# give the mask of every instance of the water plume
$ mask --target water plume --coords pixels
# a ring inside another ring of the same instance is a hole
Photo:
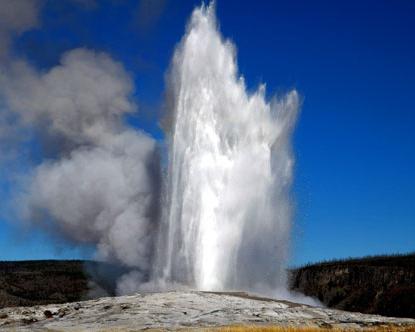
[[[265,100],[265,86],[261,85],[254,94],[248,93],[243,77],[238,74],[235,46],[228,40],[223,39],[218,29],[213,4],[195,9],[193,13],[185,35],[175,51],[167,79],[167,112],[164,123],[168,148],[168,167],[164,192],[164,207],[155,276],[167,282],[178,282],[203,290],[218,290],[241,289],[264,293],[285,286],[285,266],[291,222],[291,210],[289,191],[292,179],[293,161],[291,150],[291,134],[296,118],[299,102],[298,93],[293,91],[279,99]]]

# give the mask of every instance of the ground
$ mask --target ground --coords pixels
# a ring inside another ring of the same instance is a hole
[[[110,297],[81,302],[28,307],[17,307],[0,309],[0,331],[16,330],[21,331],[136,331],[145,329],[168,330],[203,328],[216,328],[225,327],[229,330],[240,331],[240,328],[291,327],[357,329],[385,327],[403,329],[415,326],[415,320],[409,319],[384,317],[309,306],[290,302],[249,296],[244,293],[216,293],[192,291],[174,291],[159,293],[143,293],[130,296]]]

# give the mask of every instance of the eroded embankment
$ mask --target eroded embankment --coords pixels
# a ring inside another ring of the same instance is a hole
[[[327,262],[305,266],[298,269],[292,270],[291,288],[306,295],[315,297],[330,308],[335,308],[344,310],[398,317],[415,317],[415,254],[408,255],[371,257],[360,259],[351,259],[340,261]]]

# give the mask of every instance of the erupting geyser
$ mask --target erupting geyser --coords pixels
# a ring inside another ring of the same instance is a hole
[[[281,98],[267,101],[263,84],[255,93],[248,93],[243,79],[238,72],[235,46],[222,38],[217,26],[213,4],[194,9],[184,37],[176,49],[167,77],[166,110],[163,121],[167,150],[167,162],[160,167],[160,157],[157,143],[152,137],[128,125],[124,117],[138,109],[133,99],[134,81],[122,65],[107,54],[82,48],[67,51],[56,66],[41,70],[7,49],[0,56],[0,146],[3,153],[10,150],[10,165],[20,165],[2,177],[19,192],[13,201],[22,219],[80,245],[94,245],[97,253],[96,258],[123,265],[131,271],[118,280],[117,290],[119,294],[133,293],[140,289],[173,288],[181,285],[202,290],[246,290],[273,295],[278,288],[285,288],[285,267],[291,222],[290,187],[292,179],[293,161],[291,150],[291,138],[299,104],[297,92],[293,91]],[[31,2],[13,2],[9,3],[20,14],[22,5],[33,14],[20,27],[0,25],[0,33],[8,40],[16,33],[34,27],[38,8]],[[20,168],[26,154],[18,155],[17,150],[26,151],[29,145],[43,147],[36,150],[36,162]],[[22,169],[19,185],[14,185],[15,169]],[[19,139],[28,135],[30,144]]]
[[[265,98],[265,86],[261,86],[255,94],[248,94],[243,79],[238,73],[234,45],[221,37],[215,20],[214,5],[197,8],[193,13],[185,35],[175,52],[168,76],[167,105],[168,111],[164,125],[168,144],[168,167],[164,192],[164,204],[155,275],[166,282],[180,283],[203,290],[217,290],[240,289],[262,292],[268,292],[284,286],[285,277],[284,266],[287,250],[291,219],[289,192],[292,177],[293,161],[290,141],[299,103],[297,91],[292,91],[280,100],[274,99],[269,103]]]

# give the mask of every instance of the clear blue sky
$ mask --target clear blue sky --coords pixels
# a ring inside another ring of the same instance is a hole
[[[293,237],[293,264],[332,258],[387,253],[415,251],[415,2],[410,0],[332,1],[287,0],[283,1],[258,0],[254,1],[217,0],[217,12],[222,33],[237,44],[240,71],[245,77],[250,89],[266,81],[269,95],[296,87],[303,98],[303,106],[295,135],[296,177],[294,189],[297,209]],[[46,69],[57,64],[63,51],[82,46],[107,52],[123,63],[135,79],[140,112],[131,122],[161,140],[162,133],[157,124],[157,109],[162,98],[164,74],[175,46],[184,33],[185,24],[192,10],[201,1],[157,0],[149,7],[138,1],[106,0],[87,8],[70,1],[49,0],[43,9],[40,28],[23,34],[15,43],[15,50],[40,68]],[[31,231],[24,233],[0,220],[0,260],[40,258],[72,258],[88,256],[88,251],[83,252],[63,244],[58,252],[48,235]],[[8,191],[4,187],[0,192],[5,200]]]

